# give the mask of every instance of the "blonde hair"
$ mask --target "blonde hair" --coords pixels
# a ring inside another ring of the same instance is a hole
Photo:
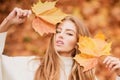
[[[49,46],[43,58],[41,59],[40,60],[41,63],[39,67],[36,72],[35,76],[35,80],[59,80],[60,78],[60,60],[59,56],[55,50],[54,45],[54,35],[51,36],[53,37],[51,37]],[[67,80],[94,80],[94,76],[92,70],[91,70],[84,72],[83,71],[83,67],[82,67],[74,60],[73,59],[73,63],[70,75],[69,74],[69,79]],[[69,16],[65,17],[62,21],[62,22],[66,20],[69,20],[73,22],[74,23],[75,23],[77,31],[77,35],[76,33],[78,39],[80,38],[78,37],[79,35],[86,36],[90,36],[89,32],[87,28],[85,26],[78,18],[72,16]],[[73,56],[74,58],[75,54],[78,54],[78,50],[79,49],[75,48]],[[57,26],[59,25],[58,23]]]

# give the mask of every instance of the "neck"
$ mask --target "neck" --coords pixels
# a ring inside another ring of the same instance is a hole
[[[61,53],[63,54],[60,54],[60,56],[71,57],[71,55],[67,54],[63,53],[65,54]]]
[[[60,56],[68,57],[72,57],[74,52],[74,49],[68,52],[58,52]]]
[[[68,57],[72,57],[71,53],[72,54],[73,53],[69,52],[59,52],[60,56]]]

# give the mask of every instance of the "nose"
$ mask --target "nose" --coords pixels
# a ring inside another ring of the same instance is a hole
[[[63,39],[63,32],[62,32],[58,34],[58,38]]]

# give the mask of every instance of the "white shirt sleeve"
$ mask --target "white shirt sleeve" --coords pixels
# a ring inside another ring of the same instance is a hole
[[[0,80],[2,80],[2,66],[1,63],[2,65],[1,61],[1,57],[4,47],[6,37],[7,33],[8,32],[3,32],[5,33],[0,33]]]
[[[3,32],[5,33],[0,33],[0,56],[2,54],[4,47],[6,37],[7,33],[8,32]]]
[[[116,80],[120,80],[120,76],[116,76]]]
[[[40,61],[38,60],[40,59],[36,60],[36,56],[17,56],[13,57],[4,55],[2,55],[2,80],[34,80],[34,76],[36,71],[39,66]]]

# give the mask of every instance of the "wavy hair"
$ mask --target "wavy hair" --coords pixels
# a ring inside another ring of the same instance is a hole
[[[40,63],[41,61],[40,65],[37,70],[35,76],[35,80],[59,80],[60,78],[60,61],[61,63],[59,55],[56,51],[54,47],[54,40],[55,34],[51,36],[50,43],[48,49],[47,49],[45,54],[43,58],[40,59]],[[83,67],[78,64],[74,59],[73,62],[73,63],[70,75],[69,76],[68,80],[94,80],[94,75],[92,70],[89,70],[85,72],[83,72]],[[76,26],[77,33],[76,36],[77,34],[77,39],[79,39],[79,35],[86,36],[90,36],[90,34],[88,30],[85,26],[82,21],[81,21],[77,18],[72,16],[68,16],[64,18],[61,22],[56,25],[57,26],[63,22],[63,21],[68,20],[72,21]],[[78,48],[75,48],[73,52],[72,58],[73,57],[77,54],[80,54],[77,52],[79,52]]]

